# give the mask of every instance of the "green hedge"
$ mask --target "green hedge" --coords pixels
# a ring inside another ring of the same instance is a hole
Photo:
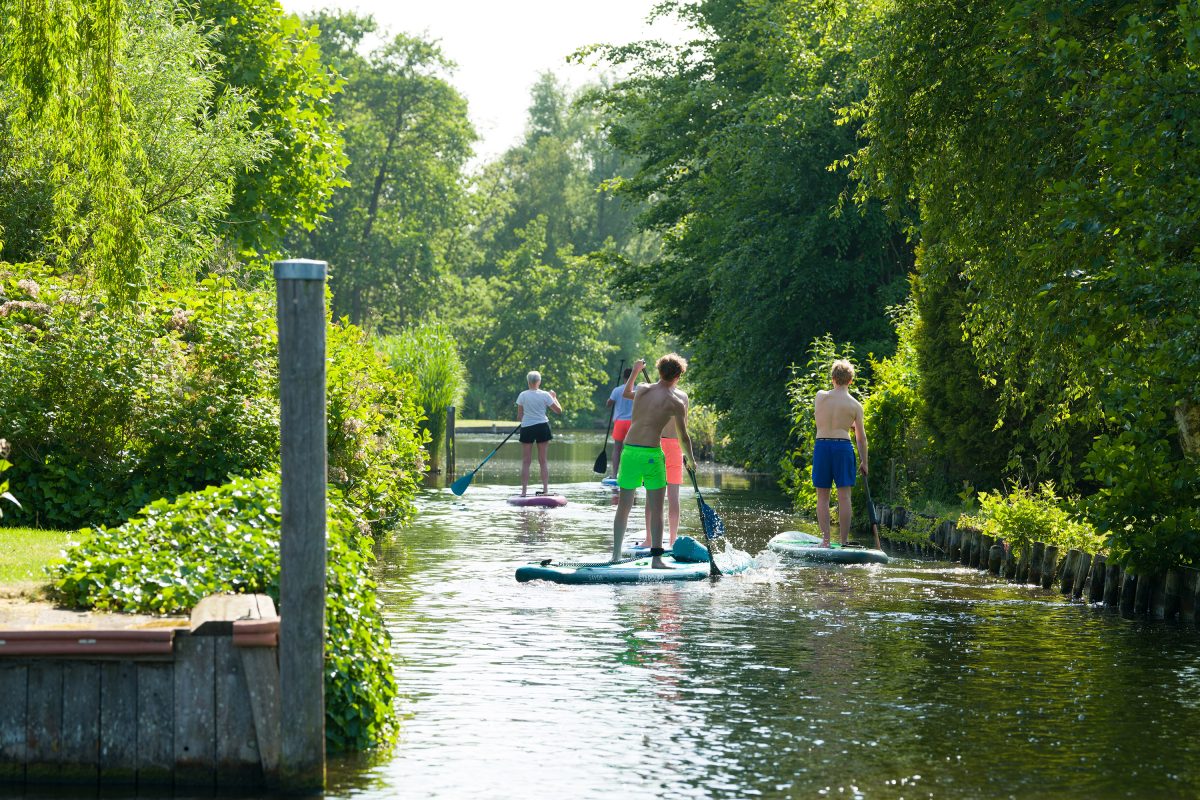
[[[66,551],[66,562],[50,569],[56,598],[70,607],[155,614],[186,613],[202,598],[213,593],[267,593],[279,602],[279,480],[277,474],[250,478],[237,478],[225,485],[151,503],[121,527],[94,529],[89,540]],[[389,649],[390,639],[378,609],[369,527],[332,486],[328,506],[328,548],[325,676],[327,745],[331,751],[359,750],[390,743],[394,736],[394,702],[396,690]]]
[[[114,308],[75,281],[47,274],[45,267],[0,265],[0,436],[12,443],[11,487],[23,504],[12,512],[13,523],[69,528],[121,522],[147,503],[271,468],[278,464],[278,392],[274,298],[269,292],[239,289],[229,280],[212,277],[184,290],[149,293],[135,307]],[[331,322],[328,332],[329,479],[377,525],[409,516],[423,462],[413,379],[394,373],[358,328]]]

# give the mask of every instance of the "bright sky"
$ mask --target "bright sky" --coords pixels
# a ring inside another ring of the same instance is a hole
[[[517,142],[523,133],[530,89],[540,73],[549,69],[576,88],[593,77],[586,67],[565,64],[565,57],[581,46],[597,43],[618,44],[652,38],[683,42],[686,33],[674,20],[658,21],[651,27],[645,20],[657,0],[420,0],[281,0],[286,11],[300,13],[332,6],[372,15],[391,33],[423,34],[440,41],[444,53],[459,66],[452,80],[469,102],[472,119],[481,138],[476,147],[477,158],[490,159]]]

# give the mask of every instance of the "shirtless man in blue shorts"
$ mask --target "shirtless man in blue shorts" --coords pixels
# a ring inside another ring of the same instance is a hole
[[[818,499],[817,508],[818,522],[822,536],[821,546],[830,547],[831,526],[830,503],[832,487],[836,484],[838,495],[840,543],[844,546],[848,544],[852,513],[851,492],[855,482],[855,454],[850,431],[854,430],[861,461],[856,470],[864,476],[868,475],[868,450],[864,424],[863,407],[848,391],[855,375],[854,367],[847,360],[837,360],[832,364],[831,373],[832,389],[817,392],[814,402],[816,437],[812,462],[812,483],[816,490]]]

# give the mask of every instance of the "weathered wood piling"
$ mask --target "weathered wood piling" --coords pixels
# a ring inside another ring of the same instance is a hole
[[[880,533],[886,547],[895,553],[928,555],[982,570],[1017,583],[1034,585],[1049,590],[1056,585],[1059,592],[1066,597],[1120,612],[1123,616],[1192,623],[1200,622],[1200,571],[1190,568],[1176,568],[1161,573],[1139,575],[1108,562],[1106,556],[1072,548],[1060,556],[1058,546],[1037,542],[1022,546],[1019,556],[1011,544],[975,529],[944,520],[933,526],[928,536],[928,542],[893,539],[886,534],[896,528],[895,522],[910,519],[914,516],[903,509],[879,506],[880,519],[892,521]]]

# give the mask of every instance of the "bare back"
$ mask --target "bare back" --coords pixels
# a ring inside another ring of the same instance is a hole
[[[825,438],[851,439],[851,429],[855,428],[860,434],[863,430],[863,409],[861,404],[851,395],[845,387],[828,390],[818,391],[814,403],[814,413],[816,425],[816,438]]]
[[[687,395],[680,390],[668,387],[660,383],[638,385],[635,390],[632,422],[625,439],[625,445],[652,447],[658,447],[665,428],[671,423],[671,435],[678,436],[674,421],[681,420],[686,426]]]

